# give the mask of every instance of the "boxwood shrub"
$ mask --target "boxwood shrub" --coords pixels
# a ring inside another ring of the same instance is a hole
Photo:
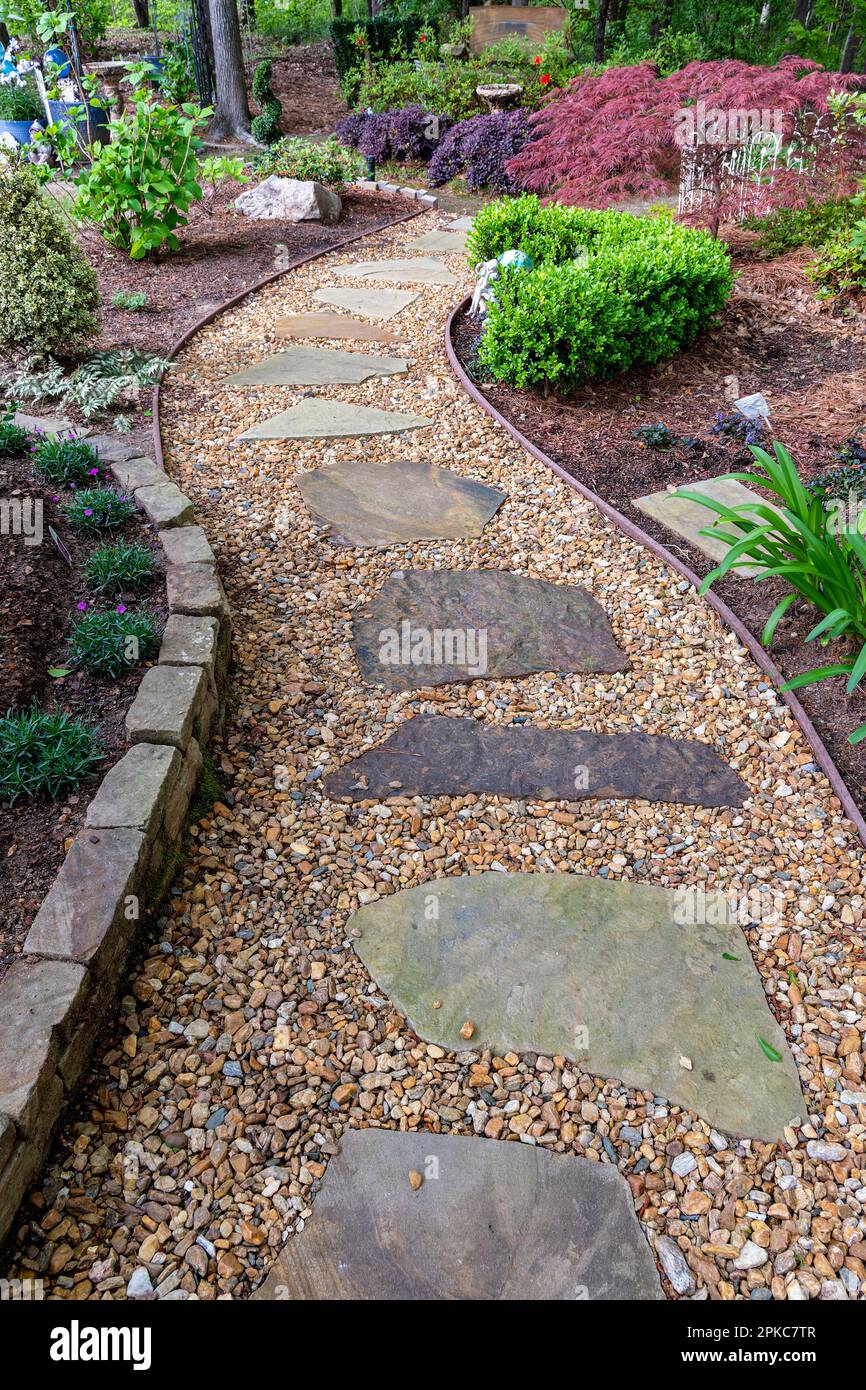
[[[667,358],[689,344],[718,314],[732,290],[733,278],[728,253],[723,244],[703,231],[684,228],[664,218],[541,204],[532,196],[490,204],[477,215],[467,248],[472,264],[516,247],[532,257],[532,271],[500,270],[495,299],[487,313],[477,364],[495,378],[524,388],[548,382],[566,386]]]

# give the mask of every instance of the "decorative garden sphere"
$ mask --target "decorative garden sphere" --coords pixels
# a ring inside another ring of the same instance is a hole
[[[47,71],[49,66],[53,67],[52,78],[58,81],[69,77],[71,72],[71,63],[69,57],[60,47],[55,45],[46,50],[43,59]]]
[[[499,264],[506,268],[516,268],[522,270],[531,270],[533,267],[533,263],[530,257],[524,251],[517,249],[511,249],[497,256]]]

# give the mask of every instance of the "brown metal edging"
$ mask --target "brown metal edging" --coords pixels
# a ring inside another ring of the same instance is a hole
[[[209,324],[221,314],[237,305],[250,295],[296,269],[375,233],[381,232],[430,210],[427,206],[418,206],[374,228],[369,227],[331,245],[309,253],[295,261],[290,266],[269,273],[219,305],[200,318],[172,345],[166,356],[167,361],[172,361],[198,331]],[[154,387],[152,395],[152,431],[155,459],[158,467],[164,470],[164,463],[159,416],[161,377]]]
[[[670,551],[550,458],[494,407],[467,375],[457,357],[453,344],[453,326],[458,315],[464,312],[471,300],[468,296],[452,310],[445,327],[445,349],[451,369],[467,394],[529,454],[547,467],[573,490],[594,506],[622,532],[648,550],[685,579],[697,590],[702,581],[694,572]],[[794,693],[778,690],[785,678],[750,631],[723,600],[710,590],[702,596],[747,649],[758,667],[769,677],[800,727],[814,755],[815,760],[827,778],[846,815],[856,830],[862,844],[866,848],[866,822],[820,736]]]

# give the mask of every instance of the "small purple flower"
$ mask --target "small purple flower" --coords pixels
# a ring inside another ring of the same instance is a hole
[[[88,605],[86,601],[83,600],[78,602],[76,606],[78,611],[82,612],[86,611]]]
[[[88,476],[98,476],[99,472],[98,466],[88,470]]]
[[[118,604],[115,611],[119,614],[124,614],[127,610],[125,604]]]
[[[88,517],[92,516],[93,512],[91,508],[86,508],[84,511],[84,515]]]

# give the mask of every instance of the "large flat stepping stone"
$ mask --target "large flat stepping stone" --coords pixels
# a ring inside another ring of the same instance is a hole
[[[784,1127],[807,1113],[797,1074],[784,1034],[771,1013],[745,937],[723,895],[697,896],[649,886],[567,874],[506,874],[493,871],[474,876],[444,878],[384,897],[360,909],[351,922],[361,935],[355,946],[377,985],[407,1014],[411,1026],[424,1040],[452,1049],[528,1052],[574,1059],[589,1073],[655,1092],[728,1133],[768,1140],[781,1139]],[[471,1041],[467,1043],[465,1023],[472,1023]]]
[[[427,427],[435,423],[432,418],[387,411],[365,406],[313,397],[302,401],[289,409],[258,424],[237,437],[238,440],[299,439],[345,438],[377,435]]]
[[[578,801],[585,799],[629,798],[712,807],[741,805],[749,792],[744,783],[708,744],[637,732],[601,734],[580,730],[541,729],[524,726],[492,727],[471,718],[419,715],[403,722],[387,740],[329,775],[325,783],[328,796],[370,801],[395,796],[430,796],[480,793],[517,799]]]
[[[617,648],[604,610],[584,589],[528,578],[499,570],[413,570],[390,577],[373,599],[355,613],[353,644],[360,669],[368,682],[399,690],[490,677],[516,676],[541,671],[615,672],[627,667],[627,659]]]
[[[322,312],[290,315],[276,321],[275,331],[277,337],[293,339],[321,338],[338,340],[343,339],[381,342],[387,344],[397,344],[401,339],[392,331],[380,326],[335,313]]]
[[[333,268],[338,277],[400,283],[428,284],[449,286],[458,284],[458,278],[447,269],[443,262],[431,257],[389,259],[350,263]]]
[[[475,214],[462,216],[450,222],[448,225],[449,230],[454,231],[470,231],[474,224]]]
[[[409,363],[406,359],[385,357],[336,349],[308,346],[300,346],[283,351],[223,379],[219,384],[223,386],[268,385],[290,385],[294,386],[344,384],[358,384],[372,377],[385,377],[408,372]]]
[[[465,252],[467,235],[466,231],[449,229],[447,230],[435,230],[427,233],[411,243],[407,249],[411,251],[428,251],[449,254]]]
[[[614,1167],[525,1145],[459,1136],[365,1128],[344,1133],[339,1154],[332,1159],[302,1234],[290,1237],[255,1298],[303,1300],[452,1300],[483,1301],[660,1300],[664,1298],[654,1260],[636,1217],[628,1184]]]
[[[383,290],[334,287],[316,291],[315,298],[322,302],[356,313],[364,314],[372,318],[388,321],[396,317],[407,307],[420,298],[420,292],[393,290]]]
[[[716,562],[722,561],[730,548],[724,541],[701,536],[701,530],[713,524],[717,517],[716,513],[681,495],[679,490],[671,492],[663,490],[635,499],[635,506]],[[712,478],[685,485],[681,489],[700,493],[732,507],[748,503],[773,506],[757,493],[734,479]],[[735,572],[747,576],[752,576],[760,572],[755,566],[745,566]]]
[[[421,462],[399,461],[388,464],[346,461],[301,475],[296,481],[303,498],[315,521],[325,528],[330,540],[338,545],[382,547],[419,540],[473,538],[479,536],[506,497],[501,491],[456,473]]]

